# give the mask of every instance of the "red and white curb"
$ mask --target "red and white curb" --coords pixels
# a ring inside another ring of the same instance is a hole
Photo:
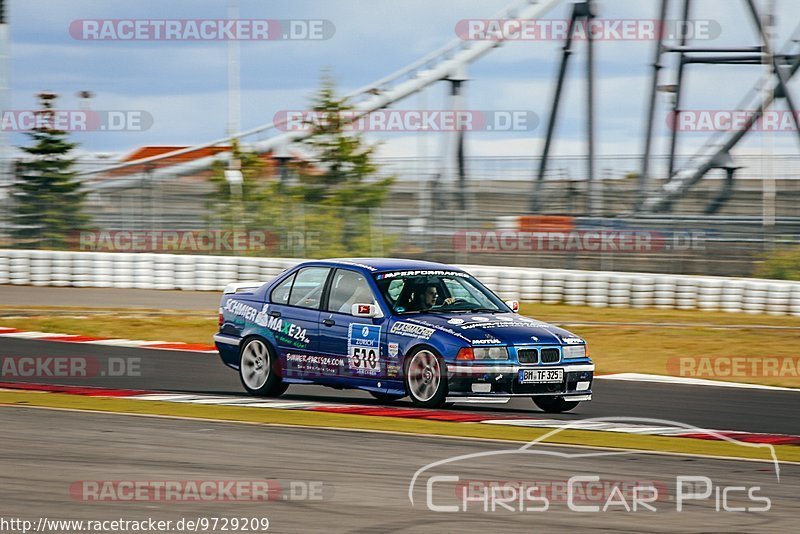
[[[161,341],[150,341],[93,337],[89,336],[28,331],[5,327],[0,327],[0,337],[56,342],[76,343],[122,347],[177,351],[208,353],[217,353],[216,347],[212,345]]]
[[[565,420],[517,416],[499,417],[495,414],[490,415],[452,410],[440,410],[370,405],[327,403],[310,401],[298,401],[287,399],[269,399],[245,396],[201,395],[177,393],[160,393],[137,390],[126,390],[86,387],[0,382],[0,390],[24,390],[101,397],[111,397],[135,400],[222,406],[300,410],[353,415],[388,417],[460,423],[474,423],[534,428],[561,428],[568,424],[570,429],[602,432],[687,438],[719,441],[727,437],[743,442],[776,445],[800,445],[800,435],[773,434],[705,429],[705,433],[697,429],[692,430],[675,426],[638,424],[621,422]]]

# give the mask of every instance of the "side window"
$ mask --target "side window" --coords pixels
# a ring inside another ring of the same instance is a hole
[[[405,283],[405,280],[401,279],[391,280],[387,292],[392,304],[399,298]]]
[[[270,297],[270,301],[277,304],[288,304],[290,292],[296,275],[295,273],[282,282],[275,288],[273,290]]]
[[[461,279],[443,279],[445,286],[452,297],[458,298],[475,305],[483,307],[493,308],[495,307],[491,300],[474,286]]]
[[[375,299],[367,281],[362,275],[356,272],[342,269],[338,269],[335,273],[332,284],[327,309],[331,312],[351,314],[351,309],[353,304],[375,304]]]
[[[330,269],[326,267],[308,267],[297,272],[291,291],[288,304],[292,306],[315,309],[319,309],[323,290]]]
[[[456,280],[450,279],[442,279],[451,297],[462,299],[473,303],[477,303],[471,292],[461,283]]]

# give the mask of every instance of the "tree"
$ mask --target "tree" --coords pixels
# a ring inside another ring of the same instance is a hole
[[[321,89],[312,102],[312,109],[317,120],[310,124],[312,135],[303,141],[303,145],[314,155],[317,165],[304,167],[298,172],[299,184],[293,189],[306,203],[363,208],[379,207],[384,201],[395,178],[371,180],[379,169],[373,158],[377,145],[369,145],[361,134],[348,130],[343,117],[354,109],[343,99],[336,96],[335,86],[329,75],[323,75]]]
[[[26,134],[35,142],[32,146],[20,148],[31,157],[16,162],[12,190],[14,227],[12,231],[18,246],[38,248],[65,248],[73,234],[86,227],[89,219],[82,211],[85,194],[73,168],[75,160],[67,156],[78,144],[67,141],[67,132],[54,128],[56,94],[50,93],[40,93],[36,127]]]
[[[322,78],[321,89],[312,101],[311,110],[316,119],[309,126],[313,133],[301,143],[313,158],[312,164],[300,166],[297,170],[297,184],[284,187],[282,193],[307,207],[303,211],[305,228],[319,228],[327,246],[326,255],[362,255],[371,253],[376,241],[380,241],[380,250],[386,245],[386,237],[377,233],[373,227],[372,210],[381,206],[388,196],[394,177],[378,179],[379,166],[374,160],[377,145],[369,145],[362,135],[349,129],[344,118],[354,110],[346,100],[337,96],[334,81],[326,73]]]
[[[238,162],[238,167],[242,174],[243,180],[241,187],[232,186],[225,177],[225,173],[229,168],[229,163],[220,161],[215,162],[212,168],[211,182],[215,185],[216,189],[213,200],[214,213],[212,219],[221,226],[236,229],[249,227],[254,219],[254,212],[245,206],[253,207],[253,203],[259,201],[263,196],[263,184],[270,170],[257,154],[242,149],[236,140],[231,144],[231,151],[233,159]]]
[[[236,198],[224,178],[224,165],[217,166],[212,179],[217,185],[215,204],[216,220],[221,224],[241,230],[264,230],[274,236],[273,249],[267,252],[275,255],[319,257],[369,255],[375,251],[381,251],[390,245],[390,240],[372,227],[372,209],[380,207],[387,197],[393,178],[376,179],[379,167],[374,160],[375,146],[367,144],[362,135],[349,131],[340,119],[351,107],[336,94],[334,85],[329,76],[324,76],[320,90],[311,103],[318,120],[308,125],[313,134],[302,142],[303,152],[309,154],[309,160],[290,163],[292,177],[285,182],[275,177],[268,181],[263,179],[268,170],[256,155],[234,147],[234,153],[240,162],[244,179],[241,198]]]

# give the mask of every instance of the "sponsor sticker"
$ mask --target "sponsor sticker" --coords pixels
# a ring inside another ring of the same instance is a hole
[[[517,321],[509,322],[497,321],[499,322],[479,322],[462,325],[461,328],[462,330],[466,330],[476,328],[493,328],[516,327],[531,327],[531,324],[527,322],[521,322]],[[539,325],[532,325],[534,326],[541,326]]]
[[[223,308],[223,312],[227,312],[236,317],[240,317],[272,331],[279,342],[298,348],[304,348],[311,342],[307,335],[307,330],[296,324],[284,320],[279,317],[273,317],[268,315],[268,304],[263,305],[261,311],[254,307],[249,305],[244,302],[233,299],[228,299]]]
[[[302,354],[288,353],[286,356],[286,368],[284,371],[286,377],[303,376],[301,377],[318,376],[338,376],[340,373],[340,358],[329,356]]]
[[[439,331],[447,333],[465,341],[469,342],[471,340],[462,334],[444,326],[417,319],[410,319],[408,320],[416,324],[423,325],[426,327],[429,327],[435,331]]]
[[[357,374],[370,375],[376,375],[380,374],[380,364],[379,360],[380,346],[380,326],[360,324],[350,324],[348,332],[348,355],[349,365],[351,369],[355,370]]]
[[[388,279],[407,276],[438,276],[453,277],[470,278],[470,274],[458,271],[432,270],[410,270],[408,271],[403,271],[384,273],[376,275],[376,279],[380,280],[383,279]]]
[[[501,342],[500,340],[492,338],[488,338],[490,339],[482,339],[474,340],[470,343],[473,345],[487,345],[500,344]]]
[[[429,340],[436,331],[432,328],[426,327],[405,322],[397,322],[392,325],[389,333],[408,337],[412,337]]]
[[[388,343],[388,355],[392,357],[394,357],[398,356],[399,352],[399,344],[397,343]]]
[[[400,372],[400,366],[396,364],[390,364],[387,364],[387,377],[398,377]]]

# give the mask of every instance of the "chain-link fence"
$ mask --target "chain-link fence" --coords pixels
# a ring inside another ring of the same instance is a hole
[[[751,276],[759,264],[776,251],[800,243],[800,156],[781,156],[772,159],[778,191],[774,202],[776,224],[764,227],[762,219],[765,203],[759,171],[765,164],[763,158],[739,158],[745,168],[741,170],[730,199],[715,216],[703,216],[704,207],[718,195],[723,181],[711,178],[700,182],[691,195],[674,204],[671,214],[635,215],[634,207],[640,199],[635,175],[640,163],[637,157],[599,158],[601,211],[591,216],[587,213],[587,189],[582,158],[554,158],[540,192],[541,212],[531,214],[537,158],[468,158],[466,180],[460,183],[442,171],[436,159],[402,158],[381,160],[381,176],[397,176],[386,202],[379,208],[368,209],[295,203],[272,203],[267,199],[221,200],[218,187],[209,181],[209,173],[155,181],[146,173],[126,175],[96,175],[87,180],[86,212],[91,216],[91,227],[72,236],[68,249],[116,252],[158,252],[282,257],[397,256],[472,264],[737,276]],[[0,189],[0,247],[14,247],[11,197],[7,186]],[[657,159],[652,166],[656,177],[665,160]]]

